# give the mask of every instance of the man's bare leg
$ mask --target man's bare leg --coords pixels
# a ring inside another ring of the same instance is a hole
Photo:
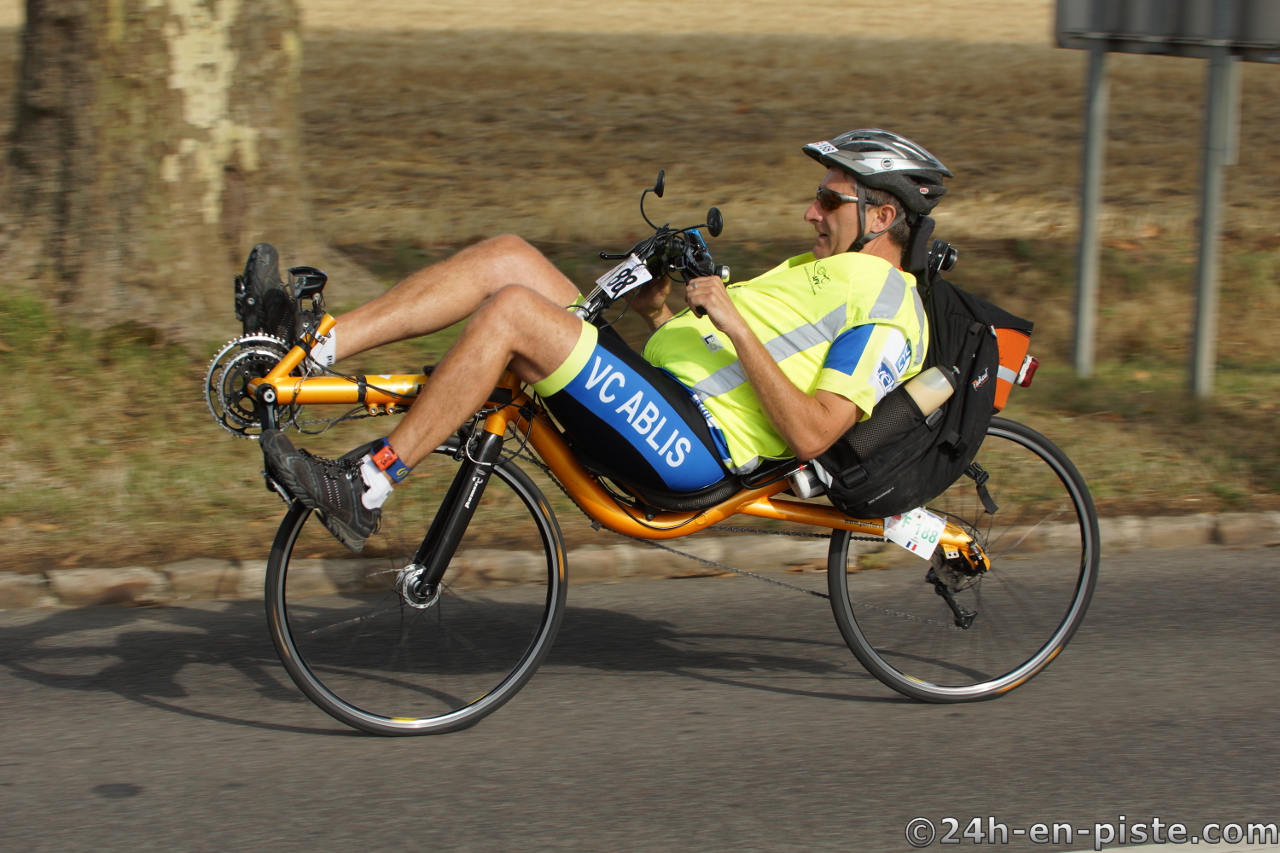
[[[551,374],[570,357],[582,334],[583,322],[565,309],[577,298],[577,289],[535,250],[517,238],[496,238],[410,277],[387,294],[338,320],[338,357],[344,357],[376,345],[428,333],[474,313],[473,318],[388,440],[402,466],[414,467],[482,406],[507,366],[524,382],[536,382]],[[358,553],[379,522],[381,504],[391,493],[391,467],[379,472],[371,455],[344,469],[296,449],[280,430],[264,430],[260,441],[269,473],[296,499],[317,512],[324,525],[347,546]],[[533,284],[510,284],[511,278]]]
[[[337,318],[336,356],[339,360],[381,345],[438,331],[471,315],[506,285],[519,284],[562,310],[580,296],[576,286],[553,266],[539,251],[522,239],[513,235],[504,235],[483,241],[465,249],[448,259],[412,274],[382,295],[356,309]]]
[[[546,378],[568,359],[582,331],[582,321],[564,309],[564,305],[524,286],[514,285],[501,288],[483,305],[439,365],[405,417],[388,438],[399,457],[408,467],[413,467],[449,437],[484,404],[501,375],[508,366],[527,384]]]

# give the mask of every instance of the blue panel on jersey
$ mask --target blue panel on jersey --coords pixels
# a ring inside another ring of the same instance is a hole
[[[854,374],[875,329],[877,324],[865,324],[848,330],[840,335],[832,344],[825,359],[824,368],[835,370],[850,376]]]
[[[711,451],[693,434],[673,407],[642,376],[597,344],[582,371],[562,389],[610,426],[644,457],[671,491],[694,491],[720,481],[726,474]]]

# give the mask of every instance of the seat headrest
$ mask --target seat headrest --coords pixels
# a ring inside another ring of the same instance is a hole
[[[910,241],[904,252],[904,269],[916,278],[918,285],[925,286],[929,283],[927,278],[928,252],[936,222],[930,217],[922,215],[911,229]]]

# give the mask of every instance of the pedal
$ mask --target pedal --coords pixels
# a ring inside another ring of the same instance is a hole
[[[264,479],[268,491],[274,492],[282,498],[286,505],[292,506],[294,499],[285,489],[283,486],[276,481],[264,470],[260,472]]]

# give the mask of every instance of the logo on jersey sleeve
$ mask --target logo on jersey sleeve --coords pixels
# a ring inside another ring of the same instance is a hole
[[[902,382],[902,377],[912,360],[912,347],[902,332],[896,329],[890,329],[880,353],[876,366],[871,375],[869,382],[875,392],[875,403],[879,403],[885,396]]]

